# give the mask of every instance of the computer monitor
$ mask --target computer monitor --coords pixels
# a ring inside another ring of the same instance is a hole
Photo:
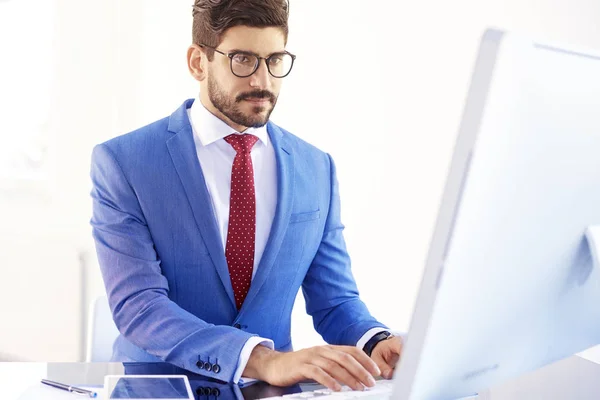
[[[396,370],[392,399],[449,399],[467,396],[600,343],[600,233],[600,199],[600,54],[542,43],[504,32],[489,30],[483,35],[444,193],[403,355]]]

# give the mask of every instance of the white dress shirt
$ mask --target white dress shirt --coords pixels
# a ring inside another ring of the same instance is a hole
[[[207,110],[197,96],[195,101],[187,111],[193,133],[196,150],[211,200],[223,246],[225,251],[228,230],[232,167],[236,152],[231,145],[223,139],[230,134],[251,134],[259,138],[251,151],[251,157],[254,170],[254,175],[256,199],[256,229],[254,266],[252,274],[253,279],[265,248],[273,220],[277,203],[277,168],[275,152],[267,131],[266,125],[259,128],[249,128],[242,132],[238,132]],[[233,383],[238,383],[244,369],[255,346],[260,344],[273,349],[274,345],[273,340],[257,337],[253,337],[246,342],[241,352]],[[385,329],[381,328],[374,328],[363,335],[357,343],[357,347],[362,348],[371,337]]]
[[[196,150],[210,196],[224,251],[226,246],[229,218],[232,167],[236,152],[232,146],[223,139],[232,134],[251,134],[259,138],[251,151],[251,157],[254,170],[254,176],[256,199],[256,226],[254,266],[252,276],[254,276],[265,248],[274,216],[277,202],[277,177],[275,153],[265,125],[260,128],[249,128],[242,133],[236,131],[210,112],[196,99],[188,111],[193,132]]]

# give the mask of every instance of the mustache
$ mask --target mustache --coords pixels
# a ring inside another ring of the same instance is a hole
[[[275,95],[270,92],[266,90],[258,90],[256,91],[244,93],[241,94],[236,97],[236,102],[240,102],[244,100],[253,99],[268,99],[271,103],[275,103],[276,99]]]

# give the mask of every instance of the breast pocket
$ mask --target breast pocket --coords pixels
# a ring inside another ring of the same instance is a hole
[[[315,211],[299,213],[292,214],[290,218],[290,224],[298,223],[303,222],[314,220],[316,220],[320,218],[320,210]]]

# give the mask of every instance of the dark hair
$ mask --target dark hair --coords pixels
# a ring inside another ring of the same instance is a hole
[[[216,47],[221,43],[223,35],[228,28],[242,25],[252,27],[277,27],[282,29],[287,43],[288,31],[289,5],[287,0],[195,0],[193,7],[193,16],[192,39],[194,44]],[[214,53],[211,49],[206,48],[208,60],[212,60]]]

